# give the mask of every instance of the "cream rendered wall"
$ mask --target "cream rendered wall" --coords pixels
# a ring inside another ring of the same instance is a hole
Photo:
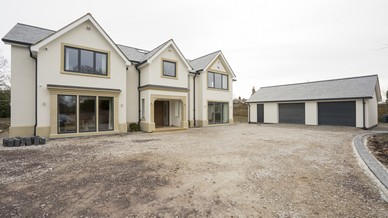
[[[366,108],[367,108],[366,112],[366,117],[368,118],[366,123],[366,127],[369,128],[374,126],[378,124],[378,104],[376,96],[376,92],[375,92],[372,99],[370,99],[366,100]]]
[[[12,45],[11,48],[11,75],[12,73],[11,82],[12,86],[11,91],[11,132],[13,127],[33,127],[35,123],[35,61],[30,56],[29,48]]]
[[[127,110],[126,109],[127,116],[126,114],[127,123],[135,123],[139,121],[138,100],[138,71],[136,70],[134,65],[128,67],[126,78],[126,100]]]
[[[308,125],[318,125],[318,105],[316,101],[312,101],[310,102],[305,102],[305,124]]]
[[[116,52],[105,39],[96,29],[91,22],[87,21],[40,49],[38,56],[38,118],[38,127],[43,127],[50,126],[50,97],[47,88],[47,84],[53,84],[73,86],[92,87],[115,89],[119,89],[123,91],[119,94],[119,110],[118,108],[119,123],[126,123],[126,77],[126,66],[125,62]],[[93,77],[82,74],[75,75],[65,74],[61,73],[61,60],[62,58],[61,43],[65,43],[77,46],[87,47],[95,49],[110,51],[110,78]],[[87,26],[91,27],[91,29],[87,31]]]
[[[142,85],[151,84],[155,85],[168,86],[186,88],[188,87],[188,71],[187,67],[184,62],[179,56],[176,50],[171,46],[167,47],[162,53],[155,57],[152,62],[145,67],[148,72],[145,71],[144,73],[148,73],[148,79],[146,75],[142,80]],[[164,58],[169,61],[172,60],[177,62],[176,66],[177,70],[177,77],[163,77],[163,69],[162,62]],[[143,74],[143,69],[142,72]]]
[[[226,70],[220,59],[221,58],[217,58],[214,62],[210,67],[210,68],[208,69],[213,70],[219,71],[226,72]]]
[[[248,107],[249,109],[248,108],[249,112],[249,117],[248,121],[251,122],[256,123],[257,121],[257,103],[250,103]]]
[[[264,103],[264,123],[277,123],[279,122],[278,109],[278,103]]]

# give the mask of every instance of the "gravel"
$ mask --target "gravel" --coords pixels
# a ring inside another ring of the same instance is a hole
[[[0,217],[18,216],[25,217],[42,217],[49,216],[62,217],[77,216],[81,217],[132,216],[209,216],[213,217],[238,216],[271,217],[388,217],[388,205],[380,196],[378,190],[363,172],[353,155],[351,142],[353,137],[363,131],[358,128],[321,126],[236,124],[194,129],[186,131],[161,133],[132,133],[120,135],[49,140],[46,145],[12,148],[0,147],[0,154]]]

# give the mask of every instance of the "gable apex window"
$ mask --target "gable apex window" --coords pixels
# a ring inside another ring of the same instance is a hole
[[[210,72],[209,70],[208,75],[208,88],[220,89],[227,90],[228,90],[228,75],[218,73]]]
[[[176,77],[176,62],[171,61],[163,60],[163,76],[172,77]]]
[[[64,48],[64,72],[73,72],[89,74],[108,76],[108,53],[79,48],[66,46]]]

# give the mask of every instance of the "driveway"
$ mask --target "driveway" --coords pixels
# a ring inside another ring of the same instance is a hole
[[[191,129],[187,131],[149,134],[143,133],[96,137],[50,140],[47,145],[18,148],[0,148],[0,217],[18,216],[39,217],[85,217],[166,216],[195,217],[200,216],[223,217],[227,216],[300,217],[388,217],[388,203],[382,200],[378,191],[359,166],[353,153],[351,142],[353,137],[363,131],[355,128],[321,126],[237,124],[233,125]]]

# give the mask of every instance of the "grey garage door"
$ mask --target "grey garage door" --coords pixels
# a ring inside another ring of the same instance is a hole
[[[257,122],[260,123],[264,123],[264,104],[257,104]]]
[[[355,101],[348,101],[344,102],[319,102],[318,105],[318,124],[321,125],[326,125],[349,126],[356,126],[356,110]]]
[[[305,104],[303,103],[283,103],[279,104],[279,123],[284,123],[301,124],[305,124]]]

